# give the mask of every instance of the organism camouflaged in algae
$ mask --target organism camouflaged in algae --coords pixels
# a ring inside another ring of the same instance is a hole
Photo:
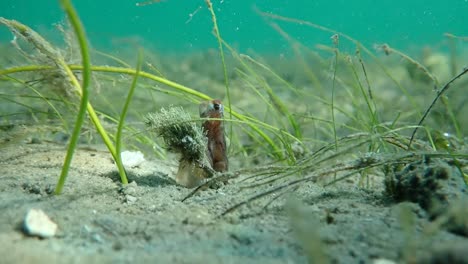
[[[224,172],[228,170],[228,161],[226,151],[226,139],[224,133],[224,125],[222,119],[224,116],[224,107],[220,100],[212,100],[210,101],[202,102],[199,107],[200,115],[201,118],[209,118],[203,122],[202,127],[207,139],[206,155],[210,168],[204,168],[182,157],[179,163],[179,169],[176,176],[176,182],[189,188],[195,187],[200,184],[202,180],[209,177],[213,174],[212,170],[219,172]],[[214,120],[210,120],[211,117]]]
[[[182,107],[171,107],[167,109],[162,108],[159,113],[148,114],[146,123],[155,131],[157,135],[162,137],[164,141],[170,150],[181,154],[178,171],[176,175],[176,182],[181,185],[190,188],[197,186],[205,179],[212,176],[215,172],[224,172],[228,170],[228,161],[226,153],[226,143],[222,118],[223,118],[223,106],[220,100],[212,100],[200,104],[200,117],[205,118],[212,118],[216,120],[205,120],[200,128],[191,119],[189,114],[184,111]]]
[[[226,150],[226,141],[223,121],[221,120],[224,116],[224,107],[220,100],[203,101],[199,106],[199,113],[201,118],[208,118],[202,123],[202,128],[207,140],[206,155],[209,164],[209,168],[201,168],[196,164],[182,157],[179,164],[179,169],[176,176],[176,182],[189,188],[195,187],[200,184],[202,180],[212,176],[213,170],[217,172],[226,172],[228,169],[228,162]]]

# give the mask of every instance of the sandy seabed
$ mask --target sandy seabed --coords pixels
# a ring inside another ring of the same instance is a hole
[[[42,142],[37,144],[24,143],[2,147],[0,154],[0,263],[305,263],[323,253],[322,260],[328,259],[331,263],[371,263],[384,259],[400,262],[425,259],[429,256],[434,260],[438,251],[446,258],[458,253],[457,259],[468,261],[468,238],[440,229],[427,236],[423,231],[429,222],[426,212],[416,204],[404,203],[413,213],[415,221],[410,232],[402,227],[400,204],[388,202],[383,197],[381,188],[365,190],[356,187],[356,182],[344,181],[337,185],[325,188],[315,183],[304,183],[291,194],[280,197],[262,209],[274,196],[242,207],[224,216],[220,216],[226,209],[261,190],[245,190],[240,188],[243,179],[242,175],[217,189],[208,189],[183,202],[180,201],[191,191],[176,184],[173,179],[177,169],[177,161],[162,161],[149,158],[137,167],[127,170],[132,183],[123,188],[119,182],[119,176],[109,154],[100,146],[82,147],[76,152],[63,194],[58,196],[51,195],[61,170],[66,149],[64,145]],[[21,226],[26,212],[32,208],[42,209],[59,227],[59,233],[53,238],[43,239],[24,235]],[[314,219],[301,219],[304,230],[298,231],[321,238],[316,253],[311,252],[292,227],[290,214],[284,204],[292,196],[297,200],[305,216],[310,215]]]

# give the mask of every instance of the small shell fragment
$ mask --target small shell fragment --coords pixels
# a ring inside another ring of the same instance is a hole
[[[49,238],[55,236],[58,228],[57,224],[52,221],[42,210],[38,209],[30,209],[26,215],[23,223],[23,227],[24,233],[30,236],[37,236],[43,238]]]
[[[123,151],[121,154],[121,156],[122,162],[125,167],[132,168],[136,167],[143,163],[145,160],[144,155],[142,152],[138,151]]]

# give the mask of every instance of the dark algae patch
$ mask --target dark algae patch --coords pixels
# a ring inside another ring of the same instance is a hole
[[[433,159],[428,158],[420,161],[416,161],[404,166],[402,169],[398,170],[398,167],[394,167],[394,169],[386,178],[386,192],[390,195],[397,201],[409,201],[417,203],[435,217],[448,208],[451,202],[468,198],[468,188],[459,169],[454,166],[449,165],[445,160]]]
[[[410,201],[418,204],[427,211],[431,220],[445,218],[443,225],[449,231],[468,237],[468,207],[466,207],[468,199],[468,187],[459,169],[445,160],[425,158],[424,160],[412,162],[402,168],[394,167],[392,171],[388,172],[385,182],[386,193],[398,202],[406,201]]]

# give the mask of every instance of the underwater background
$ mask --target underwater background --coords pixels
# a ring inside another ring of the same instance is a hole
[[[426,45],[434,47],[443,46],[444,34],[448,32],[458,36],[468,36],[468,0],[384,0],[380,1],[370,0],[310,0],[306,1],[250,0],[212,0],[217,17],[221,35],[227,42],[242,52],[251,49],[261,53],[288,54],[291,46],[257,13],[261,11],[307,21],[336,30],[351,36],[369,47],[376,43],[387,43],[393,47],[410,52],[415,51]],[[143,0],[122,0],[112,1],[80,0],[73,2],[84,24],[89,40],[94,47],[103,50],[109,49],[124,45],[142,45],[152,47],[160,51],[180,53],[198,51],[217,47],[217,42],[212,32],[213,22],[204,0],[163,0],[150,4],[140,4]],[[60,39],[53,25],[64,21],[64,15],[57,1],[9,0],[1,0],[0,5],[0,16],[20,21],[50,38]],[[312,46],[318,44],[330,45],[331,34],[308,27],[290,23],[281,23],[281,27],[293,37],[306,45]],[[4,27],[0,27],[0,41],[10,41],[13,35]]]

